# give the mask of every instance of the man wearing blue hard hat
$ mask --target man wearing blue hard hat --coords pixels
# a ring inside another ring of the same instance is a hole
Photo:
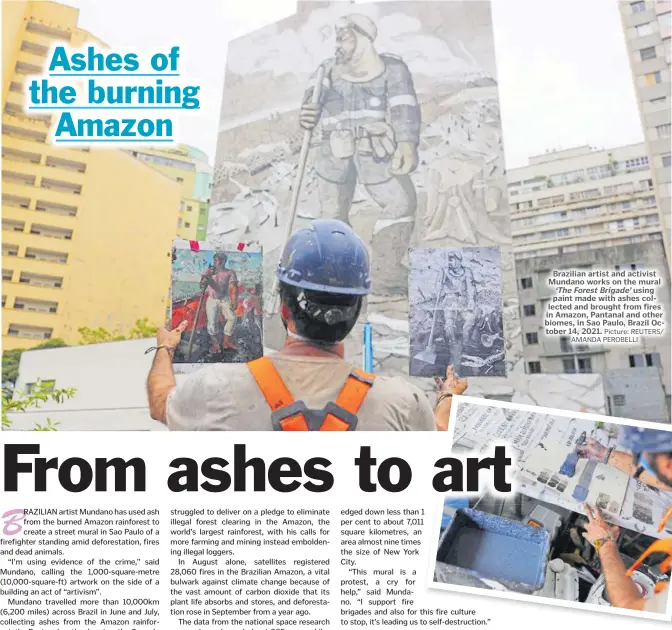
[[[618,527],[608,525],[598,507],[586,504],[585,508],[589,521],[584,537],[593,545],[600,559],[605,579],[609,600],[615,607],[662,613],[666,612],[668,592],[667,583],[662,583],[664,588],[653,597],[645,600],[630,576],[645,558],[656,552],[664,552],[668,558],[659,566],[663,572],[669,571],[672,558],[672,538],[655,541],[636,563],[627,569],[619,552],[617,542],[620,531]],[[582,456],[614,466],[647,484],[665,490],[672,490],[672,432],[632,426],[622,426],[619,444],[624,450],[606,448],[595,440],[589,440],[578,452]],[[660,522],[658,532],[662,531],[672,514],[672,505]]]
[[[174,349],[179,343],[183,327],[170,331],[162,329],[157,333],[158,349],[147,381],[151,416],[166,423],[170,430],[268,430],[291,431],[320,430],[430,430],[447,427],[451,396],[466,391],[466,381],[458,379],[449,368],[434,411],[422,390],[400,378],[376,377],[355,368],[344,359],[344,340],[355,326],[365,297],[371,290],[369,255],[365,245],[347,224],[336,220],[321,219],[294,233],[287,242],[277,269],[280,298],[280,315],[287,332],[286,342],[280,351],[246,364],[208,364],[176,385],[171,360]]]

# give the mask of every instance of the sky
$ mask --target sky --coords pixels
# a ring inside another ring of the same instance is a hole
[[[493,0],[493,23],[506,163],[508,169],[526,165],[529,156],[586,144],[602,149],[644,141],[625,42],[616,0]],[[180,45],[182,58],[181,72],[191,84],[201,84],[201,110],[180,118],[179,140],[200,148],[214,162],[228,41],[295,13],[296,0],[70,0],[59,0],[64,4],[80,8],[79,26],[115,48],[136,49],[141,55]]]

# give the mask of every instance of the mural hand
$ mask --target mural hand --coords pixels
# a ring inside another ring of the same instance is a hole
[[[418,165],[418,157],[417,148],[415,144],[411,142],[399,142],[393,156],[390,172],[395,175],[407,175],[414,171]]]
[[[302,106],[300,111],[299,120],[300,125],[303,129],[312,130],[318,123],[321,113],[321,104],[304,103]]]

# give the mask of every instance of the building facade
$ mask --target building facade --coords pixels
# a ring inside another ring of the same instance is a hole
[[[664,223],[663,235],[669,264],[670,258],[670,234],[672,229],[671,190],[671,104],[670,100],[671,78],[672,4],[670,0],[639,0],[619,3],[631,69],[635,86],[652,178],[655,186],[656,196]]]
[[[212,178],[212,168],[208,163],[207,156],[199,150],[188,145],[180,145],[170,149],[150,147],[128,151],[129,154],[154,168],[179,184],[181,191],[181,196],[176,228],[178,237],[189,240],[205,240],[207,231],[208,219],[208,209]]]
[[[170,275],[170,253],[181,193],[177,183],[122,151],[57,148],[48,143],[53,117],[24,114],[24,92],[27,76],[41,73],[54,41],[80,46],[97,39],[77,27],[78,10],[51,2],[7,2],[2,5],[3,86],[2,145],[2,263],[3,349],[29,348],[51,338],[62,338],[68,343],[78,343],[80,326],[126,332],[141,318],[162,321]]]
[[[573,345],[568,338],[544,335],[544,312],[555,291],[548,287],[547,280],[553,269],[611,269],[616,270],[655,269],[663,275],[663,285],[658,289],[657,297],[667,310],[671,300],[669,272],[663,242],[661,213],[656,201],[654,184],[645,143],[605,150],[594,150],[587,146],[531,157],[528,166],[509,171],[509,194],[526,373],[532,374],[602,374],[606,405],[610,415],[657,421],[668,414],[671,372],[669,324],[664,337],[642,339],[636,346]],[[639,394],[619,392],[626,381],[622,376],[622,370],[632,370],[631,378],[647,385],[639,388]]]

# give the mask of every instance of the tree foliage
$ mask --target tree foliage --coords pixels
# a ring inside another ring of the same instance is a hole
[[[3,390],[2,407],[2,430],[11,429],[12,422],[7,414],[25,412],[31,409],[40,409],[44,403],[51,401],[61,404],[64,400],[72,398],[76,392],[74,388],[55,389],[52,383],[38,380],[29,392],[14,392]],[[55,431],[60,423],[54,422],[47,418],[45,425],[37,424],[33,431]]]
[[[136,320],[135,324],[127,336],[122,334],[118,331],[111,332],[101,327],[93,329],[88,327],[82,327],[78,328],[81,338],[80,345],[99,343],[103,343],[133,339],[137,339],[153,337],[157,331],[157,326],[150,323],[148,318],[145,318]]]
[[[64,340],[59,338],[54,338],[40,344],[32,348],[26,349],[16,349],[3,352],[2,359],[2,383],[9,383],[14,384],[18,377],[18,370],[21,357],[23,352],[27,351],[68,346]]]

